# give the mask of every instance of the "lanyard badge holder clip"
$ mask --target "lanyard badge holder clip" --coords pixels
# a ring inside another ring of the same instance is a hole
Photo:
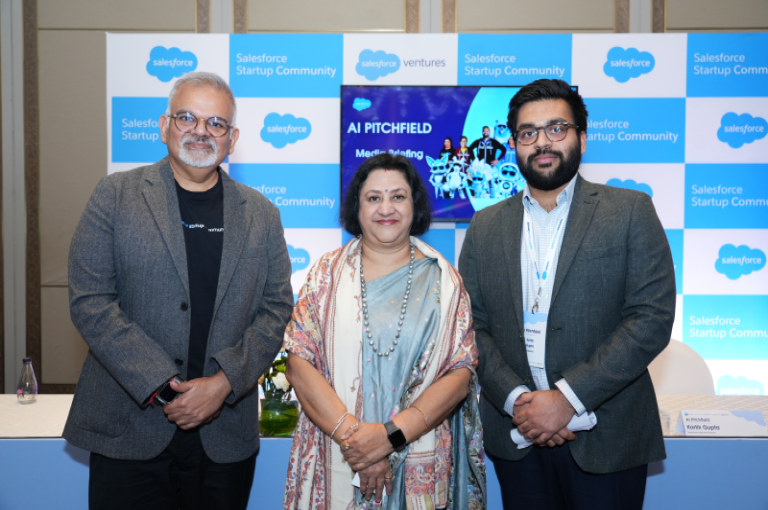
[[[524,335],[528,360],[530,367],[543,369],[545,358],[546,332],[548,313],[539,313],[540,303],[544,283],[549,276],[548,272],[554,261],[558,236],[562,232],[563,218],[559,222],[548,249],[543,273],[539,271],[537,252],[535,248],[530,215],[524,208],[524,214],[527,238],[527,246],[529,254],[529,261],[533,266],[535,278],[534,287],[538,286],[533,306],[530,313],[524,312]]]

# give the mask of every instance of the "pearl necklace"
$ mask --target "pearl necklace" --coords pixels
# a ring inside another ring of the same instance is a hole
[[[373,350],[380,357],[388,356],[395,348],[398,342],[403,324],[410,292],[414,267],[415,251],[413,244],[410,242],[410,255],[409,270],[406,290],[404,296],[398,324],[394,339],[390,347],[384,352],[381,351],[381,346],[377,347],[374,343],[370,329],[367,302],[366,282],[363,271],[362,254],[361,249],[360,270],[362,305],[364,320],[364,324],[369,344]]]

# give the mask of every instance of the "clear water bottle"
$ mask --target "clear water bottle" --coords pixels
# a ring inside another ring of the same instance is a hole
[[[28,357],[23,359],[23,369],[17,389],[17,397],[18,403],[23,405],[35,403],[38,390],[38,386],[32,364],[32,359]]]

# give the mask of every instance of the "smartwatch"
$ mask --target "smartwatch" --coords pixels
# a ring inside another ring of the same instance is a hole
[[[185,381],[178,376],[174,376],[172,379],[164,383],[160,388],[157,393],[155,397],[155,402],[163,406],[172,402],[178,397],[180,393],[171,388],[170,383],[172,381],[179,384]]]
[[[386,429],[389,441],[395,451],[401,451],[406,446],[407,442],[405,437],[402,431],[391,421],[384,424]]]

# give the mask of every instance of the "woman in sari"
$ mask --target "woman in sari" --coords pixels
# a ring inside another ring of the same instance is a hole
[[[289,353],[286,373],[303,407],[293,442],[283,509],[363,510],[379,508],[390,510],[485,509],[485,469],[481,427],[477,406],[477,349],[474,343],[469,299],[457,271],[440,254],[413,236],[426,232],[432,218],[426,189],[408,158],[383,153],[364,162],[350,183],[341,213],[341,225],[355,237],[343,247],[322,257],[312,268],[302,288],[285,336],[285,348]]]

